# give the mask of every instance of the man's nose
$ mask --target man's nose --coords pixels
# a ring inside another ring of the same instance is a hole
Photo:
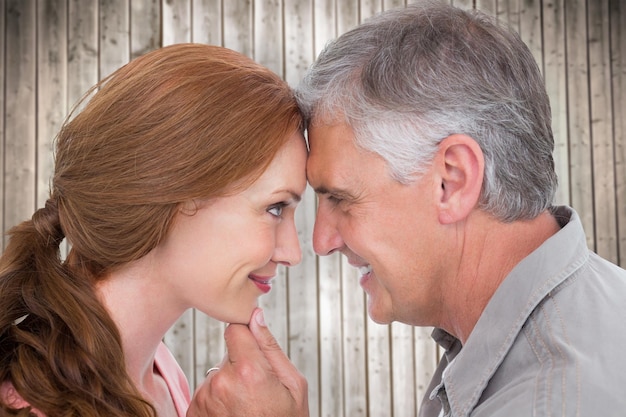
[[[336,217],[325,205],[321,200],[318,208],[313,231],[313,247],[316,253],[321,256],[326,256],[342,248],[344,244],[343,240],[337,229]]]

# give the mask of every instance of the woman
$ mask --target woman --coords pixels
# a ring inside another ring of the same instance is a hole
[[[29,407],[36,416],[184,416],[191,396],[182,371],[161,341],[168,328],[190,307],[224,322],[247,322],[260,295],[269,291],[278,264],[291,265],[299,262],[301,254],[294,223],[294,210],[306,185],[305,170],[306,152],[299,111],[290,87],[273,73],[240,54],[224,48],[195,44],[179,44],[156,50],[127,64],[102,82],[86,107],[62,128],[56,140],[55,170],[49,201],[28,220],[10,230],[10,240],[0,262],[0,402],[2,415],[28,415]],[[72,246],[66,260],[60,260],[59,245],[65,236]]]

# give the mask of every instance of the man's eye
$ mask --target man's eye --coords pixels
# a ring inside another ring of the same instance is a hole
[[[330,203],[334,205],[338,205],[341,201],[343,201],[342,199],[336,196],[332,195],[327,195],[327,199]]]
[[[266,211],[276,217],[280,217],[286,204],[284,203],[278,203],[271,206]]]

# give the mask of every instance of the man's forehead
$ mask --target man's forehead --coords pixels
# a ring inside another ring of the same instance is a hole
[[[327,129],[316,130],[313,136],[312,146],[307,163],[307,177],[310,184],[315,191],[320,194],[347,194],[358,174],[355,170],[359,160],[355,158],[352,138],[339,134],[340,132],[334,129],[327,131]]]
[[[330,124],[318,124],[310,126],[308,130],[309,147],[312,152],[318,148],[320,148],[325,153],[331,150],[336,150],[340,148],[350,148],[354,147],[354,133],[352,129],[348,124],[342,123],[334,123]]]

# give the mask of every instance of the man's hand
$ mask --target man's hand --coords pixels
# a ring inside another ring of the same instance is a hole
[[[224,337],[226,342],[227,352],[219,370],[210,372],[203,384],[196,390],[186,417],[309,417],[307,382],[285,355],[265,324],[262,311],[257,308],[253,313],[249,326],[238,324],[232,324],[227,327]]]

